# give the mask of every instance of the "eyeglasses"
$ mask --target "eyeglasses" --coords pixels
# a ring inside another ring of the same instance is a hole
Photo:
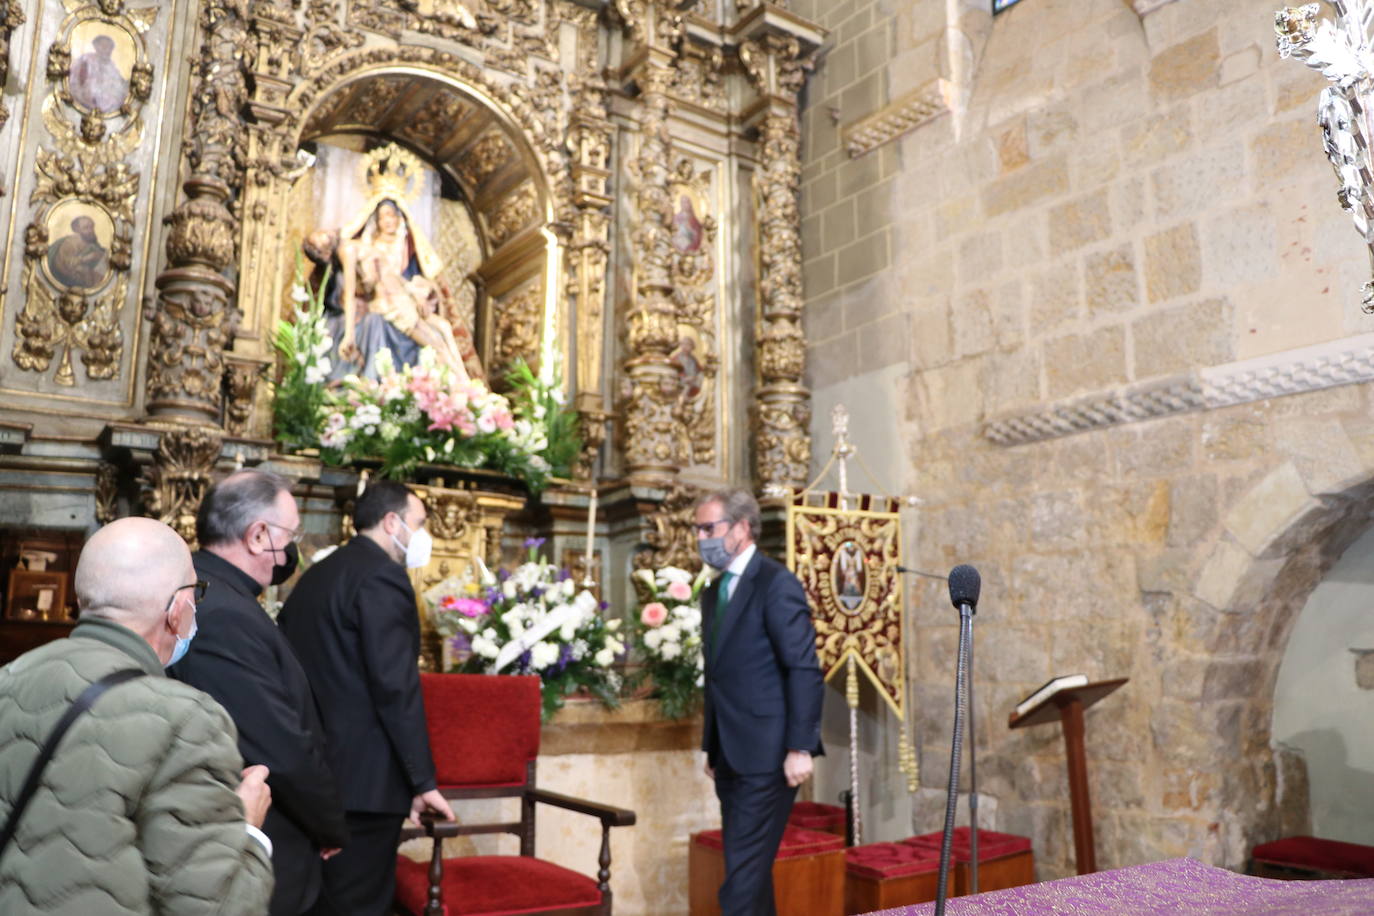
[[[293,529],[267,520],[263,520],[264,524],[281,530],[289,533],[291,542],[299,545],[304,537],[304,532],[299,529]]]
[[[695,524],[693,526],[698,536],[703,537],[710,537],[720,524],[732,524],[729,519],[720,519],[712,522]]]
[[[169,599],[166,609],[164,613],[169,612],[176,598],[177,594],[186,589],[195,589],[193,597],[193,602],[197,604],[203,600],[208,590],[208,582],[201,580],[196,581],[176,588]]]

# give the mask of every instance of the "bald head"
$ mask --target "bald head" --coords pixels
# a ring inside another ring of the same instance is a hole
[[[136,624],[152,624],[165,613],[168,600],[177,588],[196,580],[188,546],[170,527],[154,519],[131,517],[114,521],[97,531],[83,547],[75,574],[75,591],[82,614]]]

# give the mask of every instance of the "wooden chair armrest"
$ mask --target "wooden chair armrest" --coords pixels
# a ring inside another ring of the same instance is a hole
[[[462,825],[456,821],[442,820],[429,813],[425,813],[420,816],[422,826],[420,835],[442,840],[459,836],[462,832]]]
[[[630,826],[636,823],[636,815],[634,811],[614,807],[537,788],[527,790],[527,797],[531,800],[598,818],[606,826]]]

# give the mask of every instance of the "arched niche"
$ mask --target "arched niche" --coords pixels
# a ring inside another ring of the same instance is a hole
[[[498,100],[493,88],[468,79],[439,64],[399,60],[374,62],[320,77],[293,92],[302,113],[276,137],[275,150],[260,159],[277,165],[257,171],[258,180],[246,195],[239,295],[243,316],[239,338],[265,358],[270,358],[270,327],[286,309],[296,269],[296,257],[314,211],[311,187],[321,145],[362,153],[390,142],[407,149],[440,175],[442,221],[470,225],[474,253],[457,274],[444,277],[451,290],[471,284],[466,303],[487,378],[497,383],[517,356],[539,365],[544,342],[558,339],[558,311],[552,298],[561,283],[562,242],[551,229],[555,190],[528,135],[532,131]],[[457,259],[452,239],[431,239],[446,267]]]

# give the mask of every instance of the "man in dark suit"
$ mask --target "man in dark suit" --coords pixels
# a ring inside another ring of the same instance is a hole
[[[452,820],[452,811],[436,787],[417,666],[420,636],[415,594],[405,569],[426,566],[430,552],[424,503],[399,483],[382,481],[371,483],[355,504],[354,520],[357,536],[306,572],[291,593],[280,615],[281,629],[294,648],[318,697],[333,769],[338,780],[351,838],[343,852],[325,864],[323,893],[313,913],[346,916],[380,916],[391,912],[397,844],[403,818],[408,814],[413,822],[427,809]]]
[[[197,577],[208,583],[207,597],[198,604],[198,635],[184,658],[169,670],[174,677],[211,695],[225,707],[238,728],[240,751],[248,765],[267,765],[274,803],[262,828],[272,841],[276,883],[269,910],[271,916],[298,916],[313,905],[321,889],[322,860],[344,846],[348,837],[343,809],[326,758],[323,733],[309,683],[289,644],[257,601],[266,584],[283,582],[295,568],[299,515],[287,481],[274,474],[249,469],[230,476],[206,493],[197,516],[197,536],[202,548],[192,556]]]
[[[695,523],[699,549],[704,561],[723,573],[703,591],[703,630],[705,654],[705,698],[703,748],[707,755],[706,773],[714,779],[721,806],[726,875],[718,896],[723,916],[772,916],[775,912],[771,870],[798,787],[812,775],[812,756],[824,753],[819,736],[824,681],[815,650],[815,633],[803,586],[785,566],[760,554],[755,543],[760,527],[760,509],[747,490],[728,489],[707,496],[696,506]]]

